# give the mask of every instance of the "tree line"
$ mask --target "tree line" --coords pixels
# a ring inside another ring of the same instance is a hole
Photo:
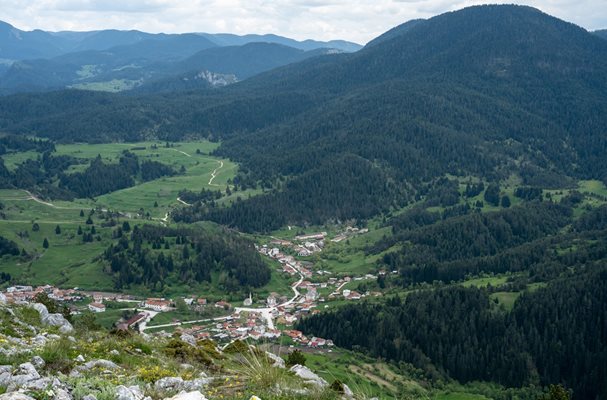
[[[575,399],[604,398],[607,394],[607,332],[604,328],[607,321],[607,264],[602,260],[589,264],[587,270],[578,269],[536,291],[522,294],[510,313],[497,309],[486,290],[458,286],[410,293],[405,299],[393,297],[380,303],[367,303],[345,306],[333,311],[304,318],[296,327],[307,333],[333,339],[338,346],[369,352],[374,356],[396,361],[404,361],[424,370],[428,379],[438,380],[450,377],[464,383],[477,380],[498,382],[509,387],[556,384],[561,383],[573,390]]]

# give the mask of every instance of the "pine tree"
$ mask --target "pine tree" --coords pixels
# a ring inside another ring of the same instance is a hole
[[[49,247],[49,242],[47,238],[45,238],[43,242],[43,247],[44,249],[48,249]]]
[[[55,229],[55,233],[58,235],[61,234],[61,229],[59,225],[57,225]]]

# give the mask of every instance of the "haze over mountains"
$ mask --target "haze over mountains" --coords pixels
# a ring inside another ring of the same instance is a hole
[[[344,41],[317,42],[312,40],[300,41],[274,35],[250,35],[240,36],[228,34],[153,34],[137,31],[126,31],[110,30],[87,32],[48,32],[37,30],[29,33],[0,21],[0,89],[5,92],[34,91],[72,87],[112,91],[126,90],[139,86],[144,82],[162,78],[175,77],[188,73],[210,72],[216,74],[235,75],[236,80],[244,79],[259,72],[328,52],[357,51],[362,46]],[[206,56],[197,52],[205,50],[226,47],[226,52],[210,53],[208,63],[212,69],[207,68]],[[203,80],[200,86],[213,85],[215,81]],[[220,61],[224,56],[228,59],[226,66]],[[245,46],[258,42],[258,46]]]

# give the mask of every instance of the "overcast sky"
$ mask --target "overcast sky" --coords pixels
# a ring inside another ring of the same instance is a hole
[[[273,33],[301,40],[308,38],[321,40],[342,39],[353,41],[363,44],[394,26],[414,18],[427,18],[447,11],[456,10],[469,5],[489,3],[502,3],[502,1],[450,0],[31,0],[0,0],[0,19],[10,23],[21,29],[68,30],[135,29],[151,32],[177,33],[182,32]],[[607,0],[530,0],[523,2],[514,0],[506,2],[531,5],[553,15],[592,30],[607,27]]]

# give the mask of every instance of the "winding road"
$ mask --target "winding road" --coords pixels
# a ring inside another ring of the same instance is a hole
[[[213,181],[216,177],[219,170],[223,168],[224,164],[223,161],[219,160],[217,161],[220,165],[216,168],[215,168],[211,174],[211,177],[208,183],[209,186],[220,186],[220,185],[212,183]]]

